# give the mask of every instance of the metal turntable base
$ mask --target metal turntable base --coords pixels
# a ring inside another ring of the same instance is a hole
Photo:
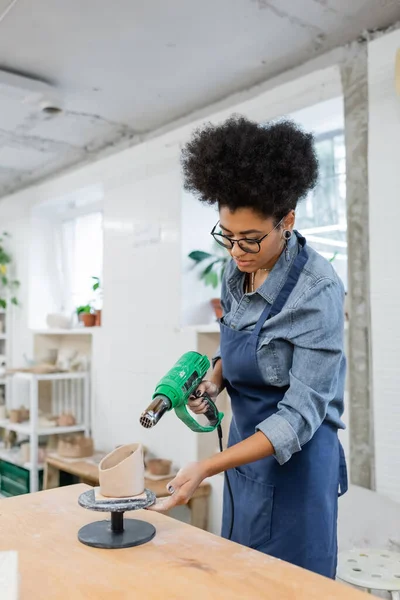
[[[108,501],[95,501],[95,494],[93,489],[87,491],[80,495],[78,502],[81,507],[91,510],[111,513],[111,520],[96,521],[81,528],[78,533],[78,538],[80,542],[89,546],[98,548],[111,549],[134,547],[148,542],[155,537],[156,530],[152,524],[136,519],[130,519],[124,520],[124,512],[142,509],[152,505],[156,502],[156,497],[154,493],[147,489],[145,490],[146,498],[136,499],[123,499]]]

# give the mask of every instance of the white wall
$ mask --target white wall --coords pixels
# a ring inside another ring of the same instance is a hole
[[[215,321],[215,315],[209,300],[220,296],[220,285],[216,290],[210,286],[205,286],[203,282],[199,280],[200,265],[194,267],[193,261],[187,257],[192,250],[202,250],[211,253],[215,252],[215,244],[210,234],[211,230],[218,220],[218,214],[215,208],[201,203],[190,194],[183,192],[181,213],[182,225],[181,229],[182,267],[182,308],[181,323],[183,327],[187,326],[210,323]],[[222,254],[225,249],[221,248]]]
[[[400,289],[399,278],[400,168],[400,98],[395,95],[394,73],[396,52],[400,45],[400,31],[396,31],[369,44],[369,183],[370,264],[372,337],[372,361],[376,467],[376,485],[378,491],[400,502],[400,334],[399,299]]]

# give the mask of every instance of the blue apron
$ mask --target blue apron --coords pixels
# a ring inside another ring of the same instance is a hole
[[[231,540],[330,578],[335,578],[337,560],[337,498],[347,490],[347,472],[343,449],[339,441],[336,428],[324,421],[309,442],[282,466],[271,456],[228,471],[234,502],[234,524]],[[297,282],[308,257],[305,240],[296,232],[301,248],[291,267],[286,281],[273,305],[267,304],[253,331],[241,331],[228,328],[221,319],[221,354],[224,378],[231,401],[233,415],[229,436],[228,447],[236,444],[254,434],[256,426],[277,411],[277,406],[289,387],[266,386],[257,364],[257,351],[259,334],[266,321],[279,313]],[[228,538],[232,515],[230,498],[225,482],[223,509],[222,536]]]

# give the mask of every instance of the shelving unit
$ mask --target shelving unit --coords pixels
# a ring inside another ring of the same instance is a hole
[[[100,330],[100,327],[95,326],[93,327],[83,327],[72,329],[49,328],[41,329],[35,329],[31,331],[35,335],[61,336],[87,335],[92,335],[96,334],[96,332]]]
[[[29,491],[34,492],[38,490],[40,464],[38,462],[38,449],[40,436],[58,435],[82,432],[89,436],[90,432],[90,378],[88,372],[71,372],[48,375],[38,375],[22,372],[14,374],[11,378],[12,388],[17,381],[26,380],[29,384],[29,399],[30,421],[22,423],[12,423],[8,420],[0,421],[0,427],[28,436],[30,445],[30,461],[22,467],[30,471],[29,480]],[[44,381],[51,382],[51,414],[59,415],[63,413],[73,413],[77,421],[76,425],[65,427],[39,427],[39,384]],[[9,462],[22,466],[19,460],[17,462],[12,450],[2,452],[0,458]],[[12,405],[14,392],[12,390],[7,403],[9,409]]]

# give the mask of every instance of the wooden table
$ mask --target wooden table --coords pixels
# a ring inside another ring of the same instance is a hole
[[[44,490],[60,487],[60,471],[69,473],[79,478],[80,482],[92,486],[99,486],[98,473],[98,466],[88,460],[72,461],[66,460],[61,457],[55,455],[51,455],[46,458],[44,474]],[[194,495],[187,505],[190,510],[191,525],[204,530],[208,530],[208,521],[209,499],[211,491],[210,483],[204,482],[196,491]],[[159,499],[168,496],[166,489],[166,485],[171,478],[167,478],[162,480],[155,480],[145,479],[145,487],[153,491]]]
[[[104,515],[80,508],[77,502],[78,496],[88,488],[84,485],[78,484],[47,491],[0,500],[0,551],[15,550],[19,552],[20,600],[209,600],[261,600],[355,600],[370,597],[343,585],[318,576],[160,514],[148,511],[137,511],[134,517],[153,523],[157,530],[155,538],[145,545],[122,550],[107,550],[91,548],[80,543],[77,538],[78,529],[89,522],[104,519]],[[132,518],[127,512],[125,518]]]

